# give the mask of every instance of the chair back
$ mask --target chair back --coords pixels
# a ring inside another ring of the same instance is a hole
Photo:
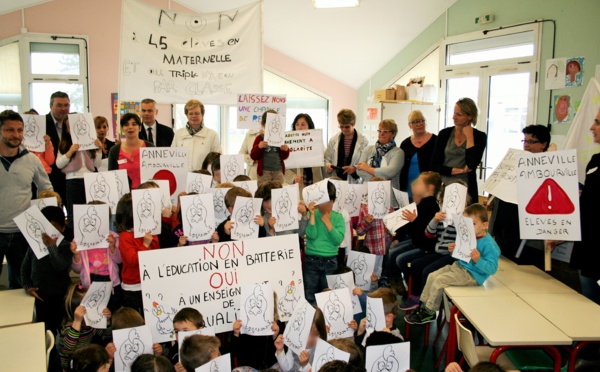
[[[476,351],[476,346],[473,339],[472,332],[468,329],[461,323],[459,319],[458,314],[455,314],[455,319],[457,330],[457,342],[459,350],[462,352],[465,359],[470,367],[474,366],[479,362],[479,358]]]
[[[53,333],[49,330],[47,330],[46,333],[46,365],[48,370],[49,364],[50,354],[55,344],[55,338]]]

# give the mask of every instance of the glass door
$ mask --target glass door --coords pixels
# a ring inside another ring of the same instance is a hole
[[[461,98],[468,97],[477,102],[479,97],[480,85],[481,77],[478,71],[451,71],[443,81],[445,88],[446,95],[445,100],[446,104],[445,111],[445,119],[443,126],[445,128],[453,125],[453,121],[452,118],[454,110],[454,103],[458,101]]]

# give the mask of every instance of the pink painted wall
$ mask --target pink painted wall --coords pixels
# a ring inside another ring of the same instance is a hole
[[[78,35],[88,36],[89,50],[90,90],[90,110],[95,115],[111,116],[111,107],[110,94],[117,91],[118,81],[118,63],[119,53],[121,0],[55,0],[25,9],[25,26],[30,33]],[[340,109],[345,108],[356,110],[357,94],[356,90],[280,52],[265,46],[264,51],[264,59],[265,65],[292,78],[317,91],[331,97],[330,133],[337,133],[335,116]],[[22,25],[20,11],[0,15],[0,40],[20,34]],[[169,105],[160,105],[158,120],[164,123],[171,123],[171,110]],[[150,4],[166,7],[168,2],[164,0],[145,0]],[[173,10],[188,10],[174,1],[170,3]],[[43,114],[48,108],[35,108]]]

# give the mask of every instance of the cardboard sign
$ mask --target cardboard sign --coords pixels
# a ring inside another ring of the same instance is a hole
[[[80,251],[97,248],[108,248],[109,244],[107,240],[109,233],[110,220],[109,215],[109,206],[105,204],[101,205],[73,205],[74,239],[77,245],[77,249]]]
[[[145,148],[140,148],[140,176],[142,180],[167,180],[169,183],[169,193],[172,204],[177,204],[177,197],[180,193],[185,191],[188,169],[188,153],[187,148],[181,147],[171,147],[167,148],[163,147]]]
[[[36,206],[32,206],[13,219],[19,229],[27,241],[37,258],[40,259],[48,255],[49,253],[47,248],[43,241],[42,237],[44,233],[53,238],[57,238],[56,245],[58,246],[62,241],[64,237],[44,216]]]
[[[291,131],[285,132],[285,144],[290,148],[290,155],[284,162],[287,169],[314,167],[320,167],[324,166],[324,157],[323,134],[321,129],[311,129],[313,130]]]
[[[153,235],[159,235],[161,232],[161,219],[162,215],[161,206],[162,193],[160,189],[156,188],[149,189],[133,190],[132,193],[132,198],[134,221],[134,238],[144,237],[146,233],[149,232]]]
[[[181,204],[181,216],[184,234],[189,242],[193,242],[211,239],[213,233],[216,229],[216,224],[215,220],[213,198],[211,194],[203,194],[199,195],[193,195],[183,196],[180,198]]]
[[[286,105],[286,95],[254,94],[238,94],[237,101],[237,129],[250,129],[261,130],[261,121],[263,113],[270,110],[274,110],[279,115],[283,118],[283,122],[285,127]]]
[[[35,115],[21,114],[24,123],[23,144],[29,151],[41,152],[45,152],[45,142],[44,137],[46,133],[46,117],[42,115]]]
[[[116,348],[114,359],[116,372],[129,372],[134,361],[142,354],[153,354],[152,345],[153,345],[151,333],[148,325],[138,327],[116,330],[112,331],[113,338],[113,342]]]
[[[496,197],[506,202],[516,204],[518,203],[517,192],[516,156],[524,153],[524,151],[515,149],[509,149],[500,163],[494,170],[483,185],[483,190]]]
[[[70,132],[73,144],[80,144],[78,151],[82,151],[96,149],[98,148],[95,143],[97,136],[92,113],[80,113],[78,114],[69,114],[68,116]]]

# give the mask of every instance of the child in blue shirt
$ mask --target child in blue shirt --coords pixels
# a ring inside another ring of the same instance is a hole
[[[436,317],[436,311],[440,306],[444,289],[451,286],[473,286],[482,285],[488,277],[497,271],[500,252],[499,247],[490,235],[486,233],[488,225],[488,216],[486,208],[480,204],[473,204],[465,209],[463,215],[472,218],[477,239],[477,245],[470,254],[470,262],[458,260],[452,264],[430,274],[420,298],[421,306],[414,312],[405,316],[405,321],[410,324],[423,324],[434,321]],[[455,249],[455,243],[451,243],[448,247],[450,254]]]

